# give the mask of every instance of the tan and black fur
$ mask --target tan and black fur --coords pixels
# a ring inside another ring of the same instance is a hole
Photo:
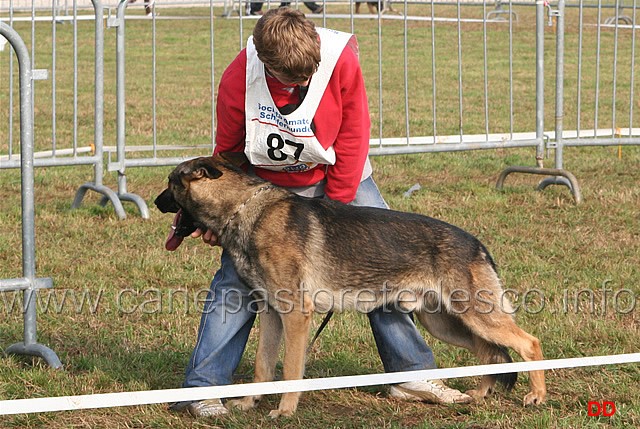
[[[350,206],[328,200],[305,198],[246,174],[233,165],[230,155],[192,159],[181,164],[170,174],[168,187],[154,202],[162,212],[182,212],[182,219],[177,228],[178,235],[187,236],[197,227],[209,229],[217,234],[220,245],[231,255],[238,273],[253,290],[264,295],[273,311],[261,312],[259,341],[256,359],[255,382],[272,381],[282,336],[285,344],[283,375],[284,380],[302,379],[304,373],[305,353],[313,311],[354,310],[358,291],[366,291],[366,297],[361,296],[357,310],[368,311],[383,305],[394,305],[413,311],[420,323],[437,339],[471,350],[483,364],[509,362],[508,348],[514,349],[525,361],[544,359],[539,340],[522,330],[514,323],[512,309],[505,297],[493,262],[486,248],[472,235],[452,225],[426,216],[381,209]],[[543,371],[531,371],[530,376],[530,391],[524,398],[525,405],[542,403],[545,399],[546,391]],[[467,392],[478,399],[492,391],[497,379],[511,387],[515,381],[515,373],[499,376],[483,376],[477,389]],[[295,412],[301,393],[284,393],[277,410],[271,412],[270,416],[290,415]],[[248,397],[232,403],[243,409],[254,407],[260,397]]]
[[[370,14],[377,14],[378,10],[380,6],[380,2],[378,1],[368,1],[370,2],[366,2],[367,4],[368,10]],[[360,13],[360,7],[362,3],[365,3],[364,1],[356,1],[355,9],[355,13],[358,14]]]

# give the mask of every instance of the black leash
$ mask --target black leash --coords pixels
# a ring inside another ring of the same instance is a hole
[[[333,315],[333,311],[329,311],[326,315],[321,324],[318,328],[315,334],[308,347],[306,352],[309,353],[313,347],[314,344],[317,339],[321,333],[327,325]]]

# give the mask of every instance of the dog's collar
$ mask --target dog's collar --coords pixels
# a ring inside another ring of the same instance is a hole
[[[271,189],[276,187],[272,184],[265,184],[256,190],[251,197],[250,197],[241,204],[234,213],[225,223],[222,227],[218,236],[222,236],[226,231],[229,225],[249,203],[261,193],[266,190]]]

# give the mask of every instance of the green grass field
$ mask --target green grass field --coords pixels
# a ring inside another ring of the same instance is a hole
[[[502,192],[493,187],[500,171],[510,165],[533,165],[534,149],[526,149],[377,157],[373,159],[376,180],[392,209],[428,214],[460,226],[479,237],[493,254],[506,287],[518,295],[516,320],[526,330],[541,339],[547,359],[637,352],[640,334],[640,147],[566,148],[564,166],[578,177],[585,202],[577,207],[567,189],[555,187],[536,193],[537,176],[510,175]],[[204,294],[218,263],[219,250],[190,239],[175,253],[164,251],[163,243],[172,218],[153,209],[152,201],[164,187],[169,167],[128,169],[129,191],[142,196],[151,209],[151,220],[142,220],[133,206],[125,202],[128,218],[119,222],[111,207],[99,207],[99,195],[89,193],[80,210],[69,209],[78,186],[93,177],[90,167],[37,168],[36,173],[36,232],[38,277],[53,277],[55,287],[39,294],[38,340],[56,351],[64,364],[64,370],[51,370],[41,361],[5,355],[0,363],[0,399],[12,399],[175,388],[182,384],[184,369],[194,344]],[[639,367],[635,364],[548,371],[548,402],[536,408],[523,408],[520,401],[527,391],[528,376],[522,373],[513,392],[499,391],[484,402],[469,405],[441,406],[403,402],[388,397],[386,386],[304,393],[296,416],[273,422],[266,416],[280,398],[268,396],[254,412],[235,412],[224,418],[195,420],[187,415],[170,413],[165,404],[108,409],[11,416],[0,419],[1,428],[325,428],[640,428]],[[191,50],[178,61],[170,55],[161,64],[170,71],[162,88],[164,112],[158,123],[159,139],[179,138],[200,143],[208,140],[207,59]],[[383,371],[365,316],[347,313],[334,318],[308,357],[306,378],[378,373]],[[21,277],[20,178],[17,170],[1,170],[0,181],[0,278]],[[141,106],[148,102],[148,82],[144,80],[144,43],[140,45],[140,62],[133,64],[127,103],[130,141],[140,143],[149,139],[149,118]],[[0,293],[0,350],[22,339],[21,296],[15,292]],[[425,334],[441,368],[478,364],[471,354],[439,342]],[[251,382],[256,342],[254,331],[237,375],[237,383]],[[587,416],[588,401],[614,401],[618,412],[611,418]],[[37,107],[37,141],[43,148],[47,141],[47,101]],[[516,103],[531,112],[530,88],[524,79]],[[229,41],[215,64],[222,69],[238,47]],[[478,378],[451,379],[449,384],[462,390],[474,388]],[[177,88],[170,77],[181,73],[185,82],[199,74],[192,88]],[[391,104],[386,117],[394,125],[405,114]],[[208,40],[195,31],[162,36],[169,37]],[[377,81],[375,66],[364,61],[366,81]],[[524,34],[518,48],[526,58],[532,41]],[[109,116],[105,125],[105,139],[112,139],[114,126]],[[418,182],[422,188],[406,199],[402,194]],[[470,119],[470,130],[483,130],[481,119]],[[116,189],[116,176],[107,174],[104,183]],[[527,60],[516,70],[525,77],[529,73]],[[107,116],[114,112],[112,96],[107,97]],[[81,90],[90,104],[91,88],[83,84]],[[69,114],[69,106],[59,106],[61,118]],[[425,113],[425,134],[432,119]],[[91,110],[82,109],[83,118],[91,118]],[[83,132],[92,137],[90,121]],[[391,136],[401,132],[384,127]],[[378,104],[371,90],[372,107]],[[524,122],[519,130],[531,130]],[[445,76],[438,81],[447,88]]]

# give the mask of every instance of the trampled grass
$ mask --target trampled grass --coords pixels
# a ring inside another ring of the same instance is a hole
[[[566,189],[557,186],[536,193],[537,176],[510,175],[502,192],[493,188],[500,170],[511,165],[533,165],[533,149],[374,157],[375,179],[393,209],[422,213],[459,225],[480,238],[493,254],[506,287],[513,290],[518,324],[541,339],[547,359],[638,352],[640,329],[640,147],[623,147],[619,155],[618,148],[571,148],[565,150],[565,166],[579,178],[585,202],[577,207]],[[162,247],[171,219],[152,208],[153,199],[164,187],[170,167],[128,169],[129,190],[143,197],[151,209],[151,220],[142,220],[130,204],[125,202],[128,218],[119,222],[111,207],[99,207],[99,196],[89,193],[80,209],[69,209],[77,187],[93,176],[90,167],[36,169],[36,232],[38,277],[53,277],[55,288],[39,293],[38,340],[55,350],[66,367],[54,371],[38,360],[5,355],[0,366],[0,399],[10,399],[173,388],[181,386],[185,366],[193,347],[203,301],[220,252],[191,239],[173,254]],[[484,402],[469,405],[441,406],[401,402],[388,397],[385,386],[304,393],[297,415],[273,422],[266,416],[280,398],[267,396],[254,412],[235,412],[225,418],[197,420],[167,411],[165,404],[119,408],[12,416],[1,419],[0,428],[152,427],[199,428],[553,428],[640,427],[640,407],[637,400],[640,375],[637,364],[548,371],[549,402],[537,408],[523,408],[520,401],[527,391],[527,374],[522,374],[513,392],[499,391]],[[334,318],[309,355],[306,376],[310,378],[383,372],[365,316],[347,313]],[[0,177],[0,278],[20,277],[20,177],[16,170],[2,170]],[[207,140],[209,105],[185,98],[188,121],[175,124],[167,115],[160,118],[158,132]],[[0,293],[0,349],[22,339],[21,296],[15,292]],[[441,367],[469,366],[478,363],[471,354],[439,342],[425,334]],[[135,115],[137,105],[147,102],[143,79],[128,102],[134,140],[148,138],[148,117]],[[236,377],[238,383],[250,382],[257,339],[254,332]],[[587,416],[588,401],[613,401],[618,409],[612,418]],[[450,379],[450,384],[462,390],[474,388],[477,378]],[[415,183],[422,187],[408,198],[402,195]],[[104,183],[115,189],[116,178],[108,173]],[[375,81],[375,70],[365,70]],[[114,125],[106,124],[107,136]]]

